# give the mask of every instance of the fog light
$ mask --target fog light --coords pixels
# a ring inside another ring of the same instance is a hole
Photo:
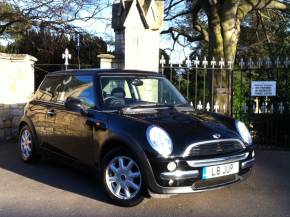
[[[170,162],[169,164],[168,162],[167,169],[171,172],[175,170],[177,166],[175,162]]]
[[[174,182],[171,178],[168,183],[170,185],[168,186],[172,186]]]
[[[255,157],[255,153],[253,149],[252,154],[252,158],[254,158]]]

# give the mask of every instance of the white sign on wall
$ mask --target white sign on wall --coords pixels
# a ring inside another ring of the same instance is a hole
[[[252,81],[251,84],[251,96],[276,96],[276,81]]]

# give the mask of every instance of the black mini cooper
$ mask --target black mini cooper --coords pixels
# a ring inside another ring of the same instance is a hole
[[[88,70],[66,71],[48,74],[31,100],[26,106],[19,128],[19,145],[23,162],[35,162],[46,152],[92,168],[100,177],[104,188],[109,197],[117,204],[125,206],[133,206],[142,201],[144,195],[174,194],[196,192],[218,188],[241,181],[248,175],[255,160],[251,136],[244,123],[216,113],[198,113],[169,81],[160,74],[150,72],[121,70],[102,70],[92,69]]]

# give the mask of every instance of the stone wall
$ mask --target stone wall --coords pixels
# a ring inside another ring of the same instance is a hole
[[[25,104],[28,100],[31,95],[34,91],[34,64],[37,59],[32,56],[25,54],[14,54],[0,53],[0,140],[6,140],[11,139],[17,136],[18,130],[18,123],[23,113],[23,109]]]
[[[0,104],[0,141],[7,140],[15,138],[17,138],[19,121],[23,113],[23,111],[25,104]]]

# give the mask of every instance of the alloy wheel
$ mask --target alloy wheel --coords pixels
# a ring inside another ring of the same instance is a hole
[[[136,162],[132,159],[126,156],[118,156],[111,160],[106,169],[105,176],[106,183],[109,189],[113,195],[120,199],[124,200],[128,200],[133,198],[140,192],[142,183],[142,178],[140,170]]]
[[[21,149],[21,154],[24,160],[26,160],[31,156],[32,150],[32,137],[30,131],[28,129],[24,129],[22,132],[20,141]]]

